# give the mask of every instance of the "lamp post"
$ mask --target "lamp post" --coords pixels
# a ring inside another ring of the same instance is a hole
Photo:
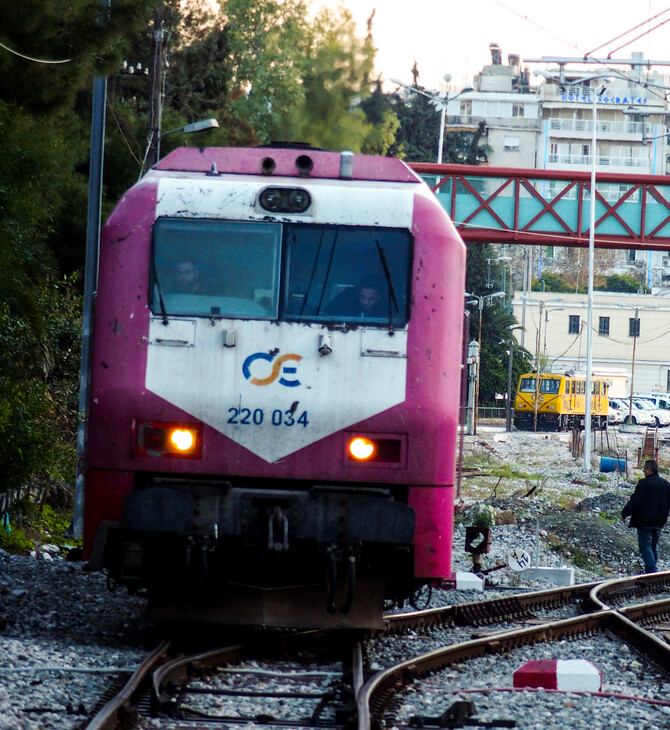
[[[582,471],[591,472],[590,454],[591,450],[591,417],[592,405],[591,401],[592,381],[592,357],[593,311],[594,267],[596,190],[597,138],[597,98],[603,94],[605,87],[611,80],[607,74],[595,74],[584,77],[573,82],[565,83],[563,79],[559,79],[541,71],[536,71],[535,74],[552,80],[564,86],[573,86],[598,79],[602,80],[603,86],[598,93],[595,87],[591,87],[592,97],[592,129],[591,152],[590,199],[588,257],[587,314],[587,335],[586,352],[585,397],[584,442],[584,459]]]
[[[539,304],[539,316],[537,325],[536,340],[535,371],[535,388],[533,430],[537,432],[537,419],[539,403],[540,369],[540,349],[541,337],[542,319],[544,308],[547,304],[563,301],[563,297],[556,297],[546,300],[536,300],[525,296],[520,297],[526,302],[533,302]]]
[[[414,86],[406,84],[400,80],[392,78],[391,82],[408,90],[421,95],[431,100],[435,106],[437,111],[440,111],[440,126],[438,148],[437,163],[441,165],[442,161],[444,140],[444,133],[446,117],[447,105],[450,100],[448,93],[443,96],[437,96],[426,92]],[[462,94],[473,90],[471,86],[466,86],[457,94],[451,97],[451,101]],[[446,74],[443,79],[448,83],[452,79],[451,75]]]
[[[184,134],[190,134],[211,129],[219,128],[219,124],[216,118],[211,118],[198,121],[180,127],[169,130],[160,134],[155,143],[155,158],[156,164],[160,159],[160,143],[165,137],[174,133],[180,132]],[[142,163],[139,177],[142,178],[147,161],[150,148],[148,146],[144,159]]]
[[[543,345],[543,355],[546,359],[547,353],[547,334],[549,317],[548,315],[552,312],[560,311],[565,310],[565,307],[555,307],[557,308],[547,309],[545,311],[544,340]]]
[[[512,334],[513,330],[518,329],[524,329],[519,324],[514,326],[510,327],[509,347],[507,351],[508,357],[507,385],[506,419],[506,431],[511,433],[511,425],[512,419],[511,414],[513,365],[515,340]]]
[[[479,397],[480,370],[481,348],[482,318],[485,301],[488,299],[490,307],[495,299],[505,297],[505,291],[500,291],[489,295],[478,295],[465,292],[465,296],[474,297],[466,303],[469,304],[477,304],[479,315],[477,344],[478,342],[477,355],[477,375],[475,383],[474,414],[472,434],[476,434],[477,420],[477,413]]]

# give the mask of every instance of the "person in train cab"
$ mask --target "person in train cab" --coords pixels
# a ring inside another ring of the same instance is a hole
[[[658,556],[657,547],[661,530],[667,520],[670,509],[670,483],[658,474],[658,463],[654,460],[647,460],[643,468],[644,478],[638,481],[633,493],[622,511],[622,521],[631,516],[629,526],[637,528],[638,538],[638,547],[644,566],[644,573],[650,573],[657,572],[657,566]]]
[[[388,317],[388,305],[383,294],[384,288],[382,280],[374,275],[365,275],[357,287],[347,289],[335,297],[328,305],[327,314],[349,317],[372,318]]]
[[[176,280],[175,287],[181,293],[190,294],[199,294],[203,293],[203,285],[199,269],[196,263],[191,258],[177,263],[176,268]]]

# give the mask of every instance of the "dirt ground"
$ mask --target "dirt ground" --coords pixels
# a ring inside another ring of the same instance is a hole
[[[558,565],[574,567],[576,582],[641,573],[642,568],[637,549],[637,533],[620,520],[621,511],[642,474],[637,465],[637,452],[646,443],[643,429],[594,434],[591,470],[584,469],[584,457],[572,454],[572,434],[511,432],[483,427],[476,436],[467,436],[464,441],[462,477],[456,507],[456,526],[475,524],[483,506],[492,514],[491,548],[481,561],[485,569],[506,562],[509,551],[521,547],[531,553],[535,565]],[[667,442],[661,432],[657,442],[660,471],[670,479],[670,432]],[[665,529],[659,545],[659,569],[670,569],[670,528]],[[460,534],[457,529],[454,545],[454,561],[457,569],[471,570],[472,560],[459,544]],[[502,582],[511,577],[509,569],[491,573]],[[606,470],[618,463],[625,465],[624,472]]]

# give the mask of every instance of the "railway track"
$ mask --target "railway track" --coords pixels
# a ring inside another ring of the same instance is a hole
[[[439,725],[455,727],[484,722],[471,717],[476,710],[471,696],[512,694],[512,682],[497,687],[490,667],[505,665],[508,669],[537,654],[560,657],[588,655],[590,646],[602,657],[630,656],[627,666],[653,667],[646,676],[656,689],[643,697],[634,681],[608,677],[598,698],[614,701],[642,703],[670,719],[670,710],[665,673],[670,670],[670,646],[666,640],[670,610],[670,572],[505,597],[468,604],[387,616],[387,630],[363,637],[351,633],[309,632],[257,637],[248,643],[166,659],[167,645],[158,646],[113,703],[99,711],[87,730],[129,727],[158,729],[251,726],[306,728],[320,727],[374,729]],[[379,659],[371,661],[374,642],[393,644],[405,656],[381,668]],[[518,712],[509,712],[507,717],[496,716],[491,727],[520,726]],[[437,685],[440,701],[420,702],[422,695],[431,696]],[[573,692],[569,703],[580,705]]]

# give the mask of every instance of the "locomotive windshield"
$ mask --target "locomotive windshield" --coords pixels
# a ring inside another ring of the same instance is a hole
[[[161,218],[155,223],[150,304],[153,313],[166,315],[213,316],[252,319],[279,319],[291,321],[337,322],[384,326],[404,326],[408,320],[409,284],[411,266],[412,238],[407,230],[346,226],[223,221],[179,218]]]
[[[181,315],[263,318],[275,317],[277,313],[281,225],[269,223],[251,223],[224,221],[160,218],[154,226],[153,277],[151,292],[151,308],[155,313]]]
[[[540,386],[540,392],[550,394],[558,394],[560,387],[560,379],[556,378],[542,378]]]
[[[408,288],[411,253],[411,237],[408,231],[363,227],[304,225],[287,225],[285,231],[286,264],[284,278],[284,313],[286,319],[331,322],[363,322],[371,324],[403,326],[407,321]]]

